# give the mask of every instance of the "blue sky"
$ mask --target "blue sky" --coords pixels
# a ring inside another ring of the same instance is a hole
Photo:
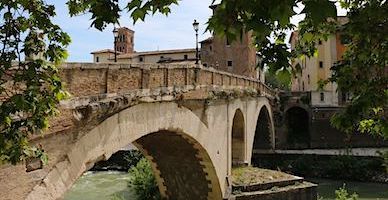
[[[206,23],[212,12],[208,7],[212,0],[182,0],[178,6],[173,6],[171,14],[167,17],[163,15],[157,14],[153,16],[147,16],[145,22],[138,22],[134,25],[126,11],[120,19],[120,25],[128,27],[135,31],[135,51],[144,51],[183,48],[195,48],[195,33],[192,26],[193,20],[196,19],[200,22],[199,40],[204,39],[210,36],[209,32],[204,34]],[[112,48],[113,44],[113,33],[112,35],[113,26],[109,26],[102,32],[90,27],[90,14],[70,18],[66,4],[66,0],[49,0],[46,2],[55,4],[57,15],[53,20],[59,25],[71,36],[72,42],[68,48],[69,54],[68,62],[75,61],[92,62],[92,56],[90,52],[101,49]]]

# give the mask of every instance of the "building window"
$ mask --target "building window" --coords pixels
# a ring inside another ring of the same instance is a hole
[[[97,55],[96,60],[97,64],[99,61],[99,57]]]
[[[210,51],[212,51],[212,46],[210,44],[210,48],[209,46]]]
[[[308,75],[308,84],[310,84],[310,75]]]
[[[305,84],[303,80],[302,85],[302,90],[305,91]]]
[[[164,59],[164,56],[160,56],[160,59]]]
[[[207,63],[203,63],[203,66],[206,67],[208,66]]]
[[[323,62],[321,60],[319,63],[319,68],[323,68]]]
[[[232,61],[227,61],[227,65],[228,67],[232,67],[233,63]]]
[[[321,39],[320,41],[319,39],[318,44],[321,45],[322,43]]]
[[[320,99],[323,103],[324,99],[324,93],[322,91],[320,94]]]
[[[184,60],[187,60],[188,59],[188,55],[184,55]]]
[[[144,58],[143,57],[139,57],[139,62],[144,62]]]

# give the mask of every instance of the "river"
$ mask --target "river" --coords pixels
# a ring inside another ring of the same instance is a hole
[[[324,198],[321,200],[331,200],[335,199],[335,190],[341,187],[345,184],[345,186],[349,193],[353,193],[355,192],[359,195],[359,200],[388,200],[388,184],[383,184],[366,182],[366,183],[362,182],[344,181],[333,180],[323,179],[313,179],[308,181],[310,181],[314,183],[318,183],[318,195]]]
[[[128,173],[118,172],[87,172],[80,178],[77,181],[69,191],[65,195],[64,200],[116,200],[113,196],[122,196],[126,200],[136,200],[134,193],[128,187],[128,183],[129,177]],[[353,182],[346,182],[346,188],[352,192],[357,192],[359,195],[359,200],[388,200],[388,184]],[[313,179],[312,182],[319,183],[318,192],[319,196],[323,197],[323,200],[334,200],[334,191],[343,185],[344,181],[337,181],[322,179]]]
[[[83,176],[79,178],[69,191],[64,195],[64,200],[118,200],[121,198],[114,198],[115,196],[120,197],[124,200],[136,200],[135,196],[128,186],[129,174],[124,172],[108,171],[102,172],[86,172]]]

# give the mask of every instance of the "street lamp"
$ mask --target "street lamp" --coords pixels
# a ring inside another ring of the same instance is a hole
[[[199,58],[198,43],[198,35],[199,23],[195,20],[194,19],[193,26],[193,27],[196,33],[196,60],[195,64],[198,64],[199,62]]]
[[[113,29],[114,41],[114,62],[117,62],[117,54],[116,47],[118,35],[118,31],[117,28],[115,28]]]

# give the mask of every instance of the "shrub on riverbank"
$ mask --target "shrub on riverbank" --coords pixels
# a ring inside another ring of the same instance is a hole
[[[350,194],[348,192],[345,187],[345,184],[344,186],[335,191],[336,199],[337,200],[358,200],[358,195],[356,193]]]
[[[149,161],[144,158],[142,158],[136,165],[129,170],[130,177],[129,186],[133,188],[138,198],[138,200],[158,200],[160,199],[160,195],[156,180],[155,178],[150,164]]]

